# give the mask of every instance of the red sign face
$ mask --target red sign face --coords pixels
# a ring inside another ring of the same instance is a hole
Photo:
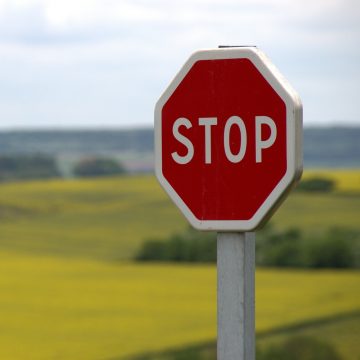
[[[262,54],[254,48],[212,50],[195,53],[188,61],[157,103],[155,124],[156,144],[156,172],[160,182],[191,223],[199,229],[228,230],[250,230],[256,228],[271,212],[287,190],[296,180],[301,172],[301,162],[297,153],[300,149],[300,141],[298,133],[301,125],[301,103],[293,92],[277,73],[270,69]]]

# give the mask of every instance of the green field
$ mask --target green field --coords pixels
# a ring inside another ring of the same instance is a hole
[[[117,261],[131,258],[146,238],[164,238],[170,234],[184,229],[188,225],[177,209],[170,201],[153,177],[149,176],[112,178],[91,180],[61,180],[0,184],[0,249],[11,251],[72,257],[83,257],[95,259]],[[335,226],[360,229],[360,171],[334,171],[333,176],[338,179],[339,189],[333,193],[315,194],[294,192],[282,205],[271,221],[279,228],[297,227],[308,233],[316,233]]]
[[[128,262],[143,242],[150,237],[162,238],[186,228],[186,223],[151,175],[90,180],[66,180],[7,183],[0,184],[0,359],[119,359],[123,357],[212,341],[216,335],[216,270],[214,266],[162,265],[144,265]],[[360,309],[360,277],[358,271],[299,271],[258,269],[256,277],[257,330],[260,334],[309,322],[308,332],[317,333],[314,320],[341,318]],[[292,193],[271,221],[279,228],[297,227],[306,233],[321,232],[335,226],[360,229],[360,171],[345,171],[331,172],[326,169],[325,176],[334,176],[337,182],[337,191],[322,194]],[[336,333],[347,334],[349,328],[359,329],[358,320],[346,321],[323,329],[327,339],[335,343]],[[358,360],[359,346],[350,336],[342,337],[341,350],[347,360]],[[277,341],[285,334],[275,333],[272,340]]]
[[[131,257],[142,241],[148,237],[163,237],[174,231],[182,229],[186,226],[185,221],[174,206],[170,202],[152,176],[142,177],[123,177],[110,179],[92,180],[62,180],[1,184],[0,189],[0,227],[1,241],[0,248],[30,253],[44,253],[63,256],[95,258],[105,260],[122,260]]]

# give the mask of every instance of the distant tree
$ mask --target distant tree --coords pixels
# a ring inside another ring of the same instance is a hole
[[[326,178],[320,177],[314,177],[307,179],[301,180],[297,187],[298,192],[299,191],[310,192],[329,192],[334,190],[336,185],[334,180]]]
[[[165,246],[163,241],[155,240],[149,240],[144,243],[136,256],[136,260],[143,261],[162,261],[167,260],[165,257],[166,246]]]
[[[270,229],[266,229],[261,233],[259,233],[256,244],[256,260],[258,265],[263,266],[290,267],[298,267],[303,265],[303,247],[301,234],[300,230],[292,228],[284,231],[277,231],[270,226]]]
[[[139,250],[135,258],[139,261],[163,261],[186,262],[216,262],[216,235],[212,233],[205,233],[193,230],[192,228],[188,228],[186,231],[180,234],[173,234],[167,241],[153,240],[149,240],[145,242]]]
[[[60,177],[60,176],[55,159],[49,156],[40,154],[38,155],[16,155],[0,156],[0,181],[33,179],[48,178]]]
[[[124,174],[125,170],[123,166],[118,162],[112,159],[104,158],[100,158],[95,157],[83,159],[76,164],[73,170],[74,175],[80,177],[89,177],[108,176],[113,175]]]
[[[305,249],[306,251],[306,266],[312,268],[347,268],[358,267],[360,262],[359,258],[360,256],[359,252],[360,246],[360,236],[358,232],[345,229],[333,228],[317,239],[309,240]]]

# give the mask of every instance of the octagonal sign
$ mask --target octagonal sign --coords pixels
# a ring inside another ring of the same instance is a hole
[[[157,102],[155,110],[155,146],[156,174],[160,183],[191,224],[196,228],[204,230],[233,231],[248,231],[257,228],[269,217],[301,175],[302,169],[302,105],[299,97],[265,55],[255,47],[241,47],[198,51],[191,56]]]

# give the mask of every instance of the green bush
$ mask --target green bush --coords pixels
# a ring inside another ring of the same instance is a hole
[[[190,228],[182,234],[176,234],[171,236],[167,241],[151,240],[145,242],[136,256],[136,260],[143,261],[164,261],[187,262],[216,262],[216,235],[213,233],[203,233]]]
[[[73,170],[73,175],[80,177],[92,177],[105,176],[116,175],[125,173],[124,167],[118,162],[112,159],[100,158],[87,158],[83,159],[76,164]]]
[[[312,268],[350,268],[359,266],[359,253],[360,237],[358,232],[335,228],[328,231],[326,234],[319,238],[308,241],[306,248],[306,266]]]
[[[299,191],[310,192],[329,192],[334,190],[335,188],[335,181],[330,179],[319,177],[316,177],[312,178],[301,180],[296,189]]]
[[[40,155],[22,155],[0,156],[0,181],[33,179],[50,178],[60,177],[60,176],[55,159],[51,157],[39,154]]]
[[[256,240],[256,261],[258,265],[263,266],[294,267],[300,267],[303,263],[303,243],[301,233],[298,229],[290,229],[282,232],[276,231],[269,225],[263,232],[260,232]]]
[[[142,247],[136,256],[136,260],[143,261],[162,261],[166,260],[165,255],[165,249],[164,242],[156,240],[149,240],[144,243]]]

